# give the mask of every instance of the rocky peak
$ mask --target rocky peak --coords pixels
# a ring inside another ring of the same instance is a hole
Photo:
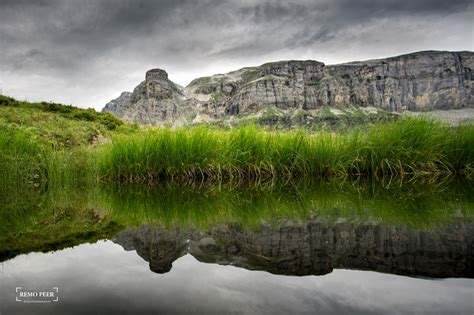
[[[183,106],[184,98],[183,90],[180,86],[169,80],[167,72],[161,69],[153,69],[146,72],[145,81],[141,82],[131,93],[128,92],[122,93],[120,97],[108,103],[103,110],[113,113],[124,120],[148,124],[179,124],[185,118],[185,106]]]
[[[152,69],[146,72],[146,81],[151,81],[156,80],[154,81],[164,80],[168,80],[168,75],[166,71],[158,68],[154,68],[156,69]]]
[[[178,86],[168,79],[168,75],[167,72],[161,69],[153,69],[146,72],[145,80],[146,92],[146,97],[150,99],[151,98],[158,100],[168,99],[172,99],[174,93],[182,94],[181,90]]]

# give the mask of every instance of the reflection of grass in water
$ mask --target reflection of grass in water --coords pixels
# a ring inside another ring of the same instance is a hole
[[[107,217],[107,212],[94,206],[93,190],[76,188],[72,189],[54,189],[43,192],[36,190],[19,190],[9,189],[7,185],[0,188],[0,201],[2,205],[0,212],[0,261],[13,257],[19,254],[35,251],[45,252],[60,249],[87,242],[92,242],[112,236],[122,228]]]
[[[137,185],[127,186],[103,186],[106,192],[102,194],[102,205],[111,209],[111,215],[125,225],[133,225],[154,222],[170,226],[176,225],[206,227],[223,222],[235,222],[258,227],[262,223],[279,223],[285,219],[305,220],[311,217],[332,221],[341,220],[356,222],[374,221],[404,225],[416,229],[430,229],[445,223],[449,223],[460,212],[466,216],[470,216],[473,209],[472,193],[426,184],[417,184],[399,187],[385,188],[365,182],[356,185],[327,183],[286,187],[252,187],[200,187],[146,187]]]
[[[101,222],[106,219],[116,221],[122,225],[132,225],[155,222],[166,225],[197,226],[205,227],[221,223],[236,222],[248,225],[258,225],[262,223],[279,223],[285,219],[294,219],[303,220],[314,217],[324,220],[373,221],[407,225],[412,228],[432,228],[444,223],[449,223],[457,214],[469,218],[474,210],[474,196],[470,182],[435,184],[418,182],[386,187],[367,181],[340,183],[331,182],[319,183],[301,182],[297,185],[239,186],[179,186],[110,185],[88,186],[78,182],[65,188],[51,187],[45,193],[35,190],[22,190],[8,189],[9,186],[1,186],[0,197],[3,206],[0,212],[0,233],[7,234],[29,231],[34,232],[34,228],[59,223],[64,225],[63,229],[76,229],[75,225],[81,226],[94,224],[94,218]]]
[[[308,219],[332,222],[371,223],[376,224],[383,223],[403,225],[413,229],[432,229],[450,223],[458,214],[470,220],[474,210],[474,197],[470,183],[451,183],[444,185],[434,185],[427,183],[416,183],[386,188],[365,181],[356,183],[301,183],[296,186],[201,186],[152,186],[138,185],[116,186],[111,185],[89,186],[79,183],[71,183],[66,189],[51,185],[45,193],[38,190],[15,190],[3,185],[0,190],[0,199],[2,206],[0,213],[0,260],[25,252],[52,250],[111,237],[123,227],[154,223],[169,227],[177,226],[183,228],[193,227],[206,229],[218,224],[239,223],[244,228],[257,228],[263,224],[284,224],[288,220],[304,221]]]

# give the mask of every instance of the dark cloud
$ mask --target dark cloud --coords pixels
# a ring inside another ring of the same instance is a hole
[[[195,76],[227,71],[241,67],[278,59],[318,59],[327,63],[388,56],[424,49],[473,50],[472,24],[473,6],[470,1],[414,0],[410,1],[354,0],[257,1],[181,0],[148,1],[144,0],[46,1],[0,0],[0,89],[15,96],[69,102],[83,106],[92,105],[99,109],[110,98],[125,90],[131,90],[143,77],[145,70],[154,67],[164,67],[177,82],[184,85]]]
[[[420,14],[424,15],[428,13],[449,13],[460,10],[466,9],[473,2],[469,0],[453,0],[449,1],[443,0],[413,0],[409,1],[391,0],[359,0],[355,1],[347,0],[339,1],[341,8],[346,8],[346,10],[353,10],[365,12],[386,12],[390,14],[397,13]]]

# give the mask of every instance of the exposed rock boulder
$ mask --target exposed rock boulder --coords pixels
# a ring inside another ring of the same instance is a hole
[[[436,109],[453,109],[474,107],[473,89],[474,75],[474,52],[463,52],[424,51],[390,58],[326,66],[320,62],[310,60],[304,61],[284,61],[269,63],[256,67],[249,67],[228,73],[195,79],[184,90],[169,80],[165,71],[158,69],[148,71],[145,80],[131,93],[123,93],[119,98],[108,103],[104,110],[109,111],[126,120],[152,124],[188,124],[205,121],[209,122],[227,121],[247,115],[264,116],[267,111],[277,111],[289,119],[294,116],[314,115],[324,108],[352,109],[357,108],[375,108],[390,112],[411,111],[422,111]]]

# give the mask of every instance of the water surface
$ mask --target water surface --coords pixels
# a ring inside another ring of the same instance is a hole
[[[382,185],[370,183],[312,184],[299,186],[227,187],[167,187],[121,186],[80,187],[31,191],[20,198],[13,192],[1,194],[3,207],[0,218],[1,301],[0,312],[7,314],[124,313],[264,313],[393,314],[406,313],[471,314],[474,310],[473,252],[474,227],[472,223],[473,197],[470,183]],[[58,288],[58,301],[41,303],[17,302],[17,287],[30,291]]]
[[[22,255],[3,264],[2,291],[2,311],[6,314],[28,312],[34,308],[36,314],[76,314],[125,313],[133,314],[146,313],[177,313],[188,312],[220,314],[230,312],[238,313],[273,314],[307,313],[363,314],[417,313],[443,314],[462,313],[469,314],[472,310],[472,279],[430,279],[399,276],[379,272],[339,269],[322,276],[293,277],[273,274],[262,271],[251,271],[240,267],[203,263],[188,254],[176,260],[171,271],[163,274],[151,272],[146,262],[133,252],[125,252],[121,246],[108,241],[91,244],[86,244],[52,253]],[[60,300],[54,304],[27,304],[14,302],[15,297],[14,288],[19,285],[45,287],[55,285],[60,288]]]

